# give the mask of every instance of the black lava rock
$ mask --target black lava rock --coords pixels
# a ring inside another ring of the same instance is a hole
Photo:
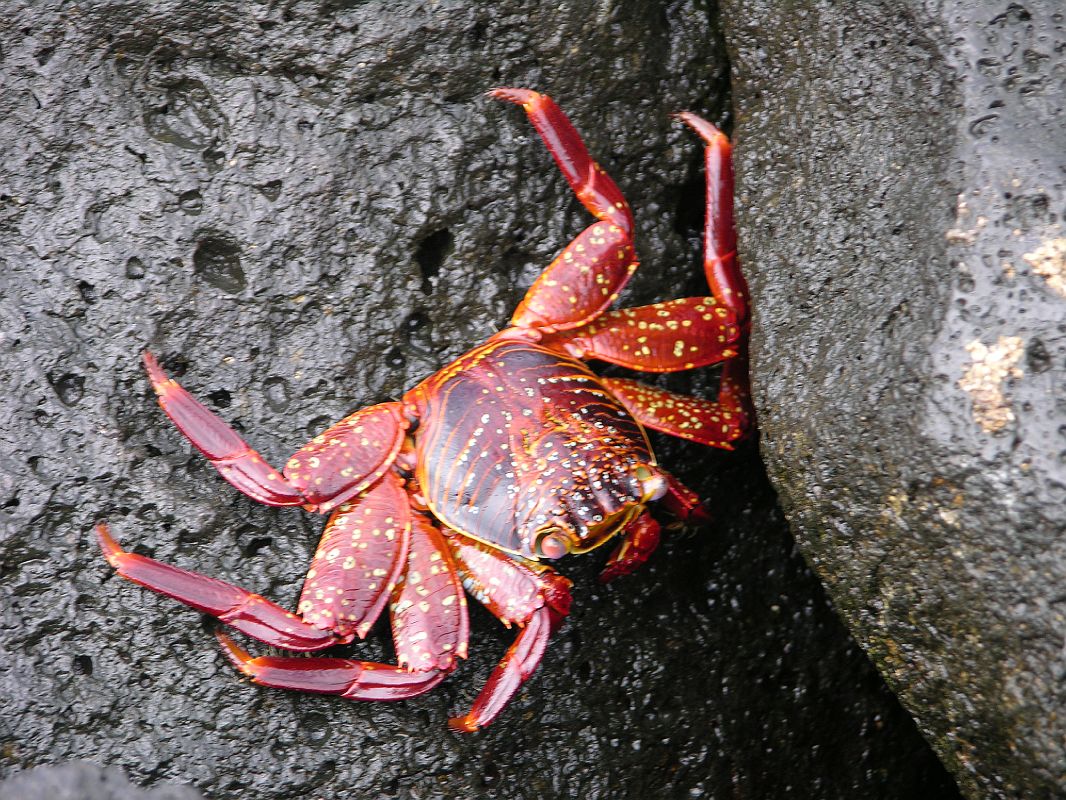
[[[475,609],[470,660],[435,692],[400,704],[353,703],[250,686],[233,673],[197,613],[115,577],[95,546],[92,523],[105,517],[125,547],[250,588],[282,603],[294,603],[323,521],[300,511],[259,507],[224,484],[159,411],[138,362],[150,346],[176,377],[239,428],[275,465],[327,425],[356,408],[391,398],[499,327],[536,274],[588,220],[518,109],[485,100],[481,92],[501,84],[548,90],[570,113],[599,160],[619,180],[636,210],[642,268],[625,301],[635,303],[705,292],[698,265],[703,186],[699,143],[668,116],[685,107],[725,121],[727,67],[713,19],[699,3],[371,3],[307,0],[270,4],[163,0],[73,4],[25,1],[0,10],[0,381],[0,620],[0,767],[4,774],[77,757],[121,768],[139,785],[180,780],[214,798],[377,797],[877,797],[954,796],[952,783],[838,620],[789,539],[753,444],[732,455],[656,439],[661,461],[714,502],[713,529],[672,533],[647,570],[604,589],[593,580],[603,556],[568,559],[561,568],[577,581],[576,608],[535,676],[492,728],[471,737],[448,732],[445,718],[466,708],[513,635]],[[386,629],[342,652],[376,661],[392,658]],[[674,389],[714,394],[714,374],[668,380]]]
[[[202,800],[203,795],[191,787],[164,783],[146,791],[132,784],[118,768],[104,768],[88,762],[74,762],[60,765],[38,767],[20,772],[0,783],[0,796],[14,800]]]
[[[753,349],[763,452],[799,543],[843,616],[967,793],[973,797],[1060,797],[1066,782],[1066,594],[1066,237],[1066,30],[1060,1],[793,3],[728,1],[723,12],[735,91],[739,231],[758,313]]]

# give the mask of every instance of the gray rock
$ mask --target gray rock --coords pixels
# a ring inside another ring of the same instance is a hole
[[[178,435],[156,406],[137,359],[150,345],[185,383],[228,418],[274,463],[351,409],[385,400],[500,326],[531,279],[587,220],[518,110],[480,97],[494,84],[529,85],[553,92],[636,207],[643,267],[627,299],[633,303],[703,291],[697,270],[702,188],[699,144],[668,117],[686,106],[721,120],[726,65],[711,21],[698,2],[481,5],[299,2],[276,6],[189,0],[69,4],[6,2],[0,14],[0,332],[0,460],[0,767],[5,773],[75,757],[120,767],[140,786],[180,780],[215,798],[370,797],[876,797],[955,796],[952,783],[836,617],[789,539],[753,445],[731,455],[659,440],[660,459],[716,503],[713,529],[673,535],[643,573],[604,589],[593,580],[602,556],[571,559],[562,568],[577,581],[576,608],[536,675],[494,727],[471,737],[448,733],[444,720],[467,706],[510,640],[507,631],[475,609],[471,658],[439,689],[410,703],[366,704],[264,689],[245,684],[223,660],[199,615],[115,577],[96,549],[91,525],[105,517],[122,543],[139,552],[241,584],[286,604],[294,601],[323,522],[299,511],[264,509],[230,490]],[[391,658],[386,630],[343,652],[377,660]],[[670,381],[674,388],[713,393],[713,374]]]
[[[191,787],[163,783],[149,790],[139,788],[130,783],[121,770],[114,768],[104,768],[88,762],[73,762],[65,764],[38,767],[18,773],[0,783],[0,797],[16,800],[200,800],[204,796]]]
[[[1066,34],[1062,4],[1052,0],[982,3],[872,2],[846,6],[817,1],[790,3],[728,1],[722,17],[733,60],[739,181],[739,227],[758,309],[754,355],[763,452],[798,541],[847,622],[970,797],[1052,797],[1066,787],[1066,594],[1066,242],[1062,221],[1066,212]]]

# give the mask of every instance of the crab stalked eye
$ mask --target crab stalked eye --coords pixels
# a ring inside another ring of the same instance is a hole
[[[570,540],[562,530],[555,527],[547,528],[538,538],[535,545],[535,552],[540,556],[550,559],[557,559],[567,554],[570,550]]]
[[[642,502],[648,502],[658,500],[663,497],[667,490],[667,482],[662,475],[645,465],[641,464],[633,470],[633,474],[641,484],[642,490]]]

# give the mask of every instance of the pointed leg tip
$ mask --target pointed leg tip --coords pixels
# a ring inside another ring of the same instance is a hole
[[[251,674],[246,666],[247,662],[252,660],[250,654],[235,643],[227,634],[220,630],[216,630],[214,634],[224,654],[233,666],[245,674]]]
[[[97,539],[103,553],[109,564],[116,568],[116,559],[125,553],[111,534],[108,526],[105,521],[101,521],[96,524],[95,529]]]
[[[146,350],[142,353],[142,362],[155,391],[160,392],[162,388],[170,379],[164,371],[159,363],[158,359],[150,351]]]
[[[616,566],[604,568],[598,576],[598,582],[605,585],[627,574],[632,571],[623,569]]]
[[[479,730],[479,726],[471,713],[465,716],[450,718],[448,722],[448,726],[451,730],[462,733],[471,733]]]
[[[497,87],[486,93],[487,96],[496,99],[503,100],[522,105],[529,105],[537,99],[538,95],[536,92],[527,89],[506,87]]]
[[[691,112],[683,111],[675,114],[675,117],[681,121],[694,131],[709,145],[713,144],[719,141],[723,144],[728,145],[728,137],[723,133],[714,125],[701,117]]]

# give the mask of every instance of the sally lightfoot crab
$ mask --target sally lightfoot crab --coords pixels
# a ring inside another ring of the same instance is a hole
[[[516,638],[466,715],[451,720],[452,727],[469,732],[492,722],[540,662],[550,637],[569,612],[571,584],[545,562],[620,540],[601,575],[605,581],[630,572],[646,560],[659,542],[660,527],[647,508],[656,501],[684,520],[702,517],[699,498],[658,465],[644,430],[649,428],[726,450],[749,429],[751,414],[747,377],[748,292],[735,258],[730,147],[726,137],[694,114],[679,115],[706,143],[705,269],[712,296],[680,299],[637,308],[607,311],[636,268],[632,214],[619,188],[589,154],[577,132],[552,99],[527,89],[500,88],[489,94],[523,107],[578,199],[597,219],[562,250],[531,287],[506,328],[415,386],[400,399],[359,410],[312,439],[277,472],[226,423],[168,376],[149,352],[143,359],[163,411],[230,484],[251,498],[271,506],[295,506],[330,515],[294,613],[248,590],[122,550],[103,522],[96,529],[106,559],[123,577],[186,604],[269,646],[309,653],[362,638],[388,605],[396,653],[394,665],[331,657],[251,656],[222,632],[216,636],[235,667],[258,684],[365,700],[412,698],[434,687],[467,655],[467,593],[483,604],[505,625],[519,628]],[[674,372],[725,362],[716,402],[669,393],[633,380],[597,376],[585,364],[589,358],[648,372]]]

